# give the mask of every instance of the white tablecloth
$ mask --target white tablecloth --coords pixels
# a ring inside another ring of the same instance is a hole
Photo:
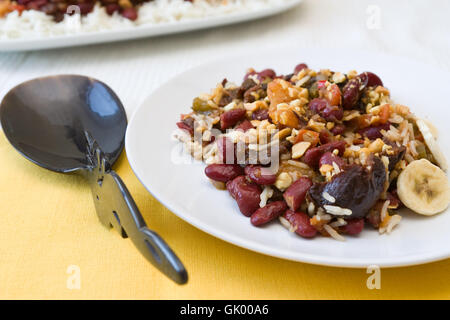
[[[50,74],[69,73],[85,74],[99,79],[107,83],[116,91],[126,107],[129,116],[151,91],[173,76],[195,65],[242,51],[257,54],[266,48],[294,44],[306,47],[319,47],[329,51],[330,55],[341,48],[362,49],[411,57],[450,71],[450,1],[411,1],[318,0],[306,0],[294,10],[266,19],[236,25],[176,35],[92,46],[35,52],[13,53],[0,53],[0,99],[12,87],[25,80]],[[431,79],[422,79],[419,81],[434,81]],[[448,84],[435,84],[443,86]]]

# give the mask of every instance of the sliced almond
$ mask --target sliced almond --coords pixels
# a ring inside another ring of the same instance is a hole
[[[303,156],[306,151],[311,145],[311,143],[309,142],[303,141],[296,144],[292,147],[292,157],[293,159],[297,159]]]

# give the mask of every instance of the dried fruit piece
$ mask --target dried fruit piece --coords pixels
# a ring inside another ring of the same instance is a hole
[[[275,107],[281,103],[288,103],[294,99],[290,94],[288,89],[293,88],[293,85],[287,81],[282,79],[276,79],[267,85],[267,95],[271,104],[271,108]]]
[[[301,129],[298,133],[295,140],[294,144],[295,144],[302,141],[309,142],[310,142],[311,146],[315,146],[320,142],[319,133],[316,132],[311,130]]]
[[[325,206],[332,206],[339,210],[325,210],[332,214],[336,214],[337,211],[341,211],[343,215],[348,215],[352,218],[360,218],[366,216],[379,198],[385,187],[386,177],[386,172],[384,163],[377,157],[372,157],[367,160],[368,164],[367,167],[356,165],[352,165],[347,167],[340,173],[334,176],[329,183],[317,183],[312,186],[308,193],[309,198],[314,201],[315,206],[327,209]],[[336,202],[331,202],[323,196],[326,193],[334,198]]]

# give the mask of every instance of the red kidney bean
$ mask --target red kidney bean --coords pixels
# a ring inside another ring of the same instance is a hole
[[[357,76],[361,79],[362,84],[365,86],[374,87],[379,86],[383,86],[383,83],[379,77],[375,74],[371,72],[364,72]]]
[[[26,5],[27,10],[34,10],[38,11],[41,5],[36,3],[37,2],[31,2]]]
[[[311,225],[309,216],[303,212],[295,212],[291,210],[287,210],[283,216],[291,225],[294,229],[297,234],[305,238],[313,238],[317,234],[317,230]]]
[[[355,106],[358,101],[360,97],[360,90],[361,82],[360,78],[356,77],[347,82],[347,84],[343,87],[342,92],[342,105],[344,109],[351,109]]]
[[[235,178],[244,174],[244,169],[240,165],[234,164],[210,164],[205,169],[205,174],[211,179],[217,181],[223,182],[227,182]]]
[[[40,7],[48,3],[48,0],[34,0],[32,1],[36,6]]]
[[[285,212],[287,208],[286,202],[282,201],[276,201],[268,204],[262,208],[257,209],[251,216],[250,222],[255,226],[263,225],[275,219]]]
[[[352,219],[346,220],[347,224],[341,227],[340,228],[343,233],[350,235],[356,235],[362,232],[362,231],[364,227],[364,219],[362,218],[360,219]]]
[[[312,100],[311,100],[308,107],[312,111],[316,113],[321,115],[325,120],[330,121],[337,121],[342,119],[343,117],[343,110],[341,107],[337,106],[331,106],[329,102],[326,99],[322,98],[316,98]]]
[[[188,131],[191,136],[194,134],[194,128],[190,127],[189,125],[184,122],[180,121],[182,122],[178,122],[175,124],[179,127],[178,128]]]
[[[263,81],[267,78],[275,79],[277,77],[275,71],[271,69],[265,69],[259,72],[253,71],[246,74],[244,78],[244,81],[248,79],[249,77],[250,76],[257,75],[257,79],[261,81]]]
[[[334,135],[340,135],[344,133],[345,129],[346,128],[344,124],[336,124],[331,130],[331,131],[333,134]]]
[[[337,106],[328,106],[321,112],[321,116],[327,121],[329,121],[333,122],[342,120],[343,116],[343,110],[341,107]]]
[[[249,216],[255,212],[259,208],[261,189],[255,183],[248,181],[245,176],[240,176],[230,181],[226,184],[227,189],[231,195],[236,201],[242,214]]]
[[[296,210],[300,208],[301,204],[304,200],[309,189],[313,184],[310,178],[305,177],[301,177],[293,183],[291,185],[284,193],[283,196],[287,204],[291,210]]]
[[[363,136],[365,136],[371,140],[374,140],[378,138],[382,138],[384,136],[381,134],[381,130],[389,130],[390,126],[390,124],[388,121],[387,123],[375,126],[368,127],[358,130],[358,133],[362,135]]]
[[[333,165],[333,161],[334,162],[339,166],[337,167],[342,168],[345,164],[344,160],[331,152],[327,152],[323,154],[319,161],[319,167],[320,167],[325,164],[332,165]]]
[[[125,8],[121,13],[122,16],[132,21],[134,21],[136,20],[138,16],[136,8],[130,7],[132,8]]]
[[[336,142],[331,142],[308,150],[305,154],[302,159],[305,163],[314,168],[318,166],[319,162],[320,159],[323,154],[327,152],[333,152],[334,149],[337,149],[339,151],[338,155],[343,155],[345,149],[346,143],[345,141],[334,141]]]
[[[244,92],[243,97],[244,103],[252,103],[256,101],[256,99],[254,95],[258,93],[258,91],[262,90],[262,89],[261,85],[256,85],[252,87]]]
[[[295,68],[294,71],[295,75],[296,74],[300,72],[302,70],[308,68],[307,64],[303,63],[298,64]]]
[[[334,137],[333,136],[328,130],[324,129],[319,133],[320,144],[326,144],[332,142]]]
[[[245,167],[245,174],[254,182],[260,185],[270,185],[274,184],[277,178],[277,176],[270,171],[270,169],[255,165],[249,165]]]
[[[246,119],[247,120],[245,120],[238,125],[235,129],[237,130],[241,130],[245,132],[250,129],[254,128],[254,127],[250,121]]]
[[[120,10],[120,6],[119,5],[115,3],[110,3],[112,4],[107,4],[105,7],[107,14],[112,15],[113,15],[114,12],[118,12]]]
[[[226,137],[222,137],[217,140],[217,145],[219,157],[219,161],[222,163],[231,164],[236,164],[235,146],[233,142],[229,139]]]
[[[258,73],[257,72],[258,78],[261,82],[267,78],[275,79],[276,77],[276,72],[272,69],[266,69],[262,71]]]
[[[223,113],[220,117],[220,121],[221,129],[224,130],[228,128],[232,127],[238,122],[244,119],[246,114],[246,110],[244,109],[234,109]]]
[[[319,113],[323,111],[329,104],[327,100],[322,98],[315,98],[311,100],[308,106],[310,110],[316,113]]]
[[[260,121],[269,119],[269,111],[266,109],[261,109],[252,113],[252,119],[255,120],[260,120]]]
[[[58,8],[56,4],[54,3],[48,3],[40,7],[40,11],[44,12],[44,13],[49,15],[53,15],[58,13]]]

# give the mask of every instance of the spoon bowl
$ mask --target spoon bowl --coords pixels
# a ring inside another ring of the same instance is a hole
[[[0,104],[0,121],[7,138],[17,151],[33,163],[50,170],[63,173],[76,171],[85,176],[90,184],[97,214],[101,223],[108,227],[113,227],[124,237],[129,237],[145,258],[172,280],[180,284],[187,283],[187,273],[182,263],[162,238],[148,228],[131,195],[120,177],[111,169],[123,150],[127,123],[126,113],[120,100],[110,87],[99,81],[88,77],[76,75],[60,75],[35,79],[25,82],[10,90]]]
[[[71,75],[45,77],[28,81],[14,88],[4,97],[0,111],[1,123],[6,136],[13,146],[28,159],[45,168],[59,172],[68,172],[88,167],[89,163],[86,157],[87,149],[85,132],[89,132],[93,139],[100,145],[109,163],[114,164],[124,148],[124,140],[127,124],[126,114],[122,104],[114,92],[105,84],[97,80],[83,76]]]

